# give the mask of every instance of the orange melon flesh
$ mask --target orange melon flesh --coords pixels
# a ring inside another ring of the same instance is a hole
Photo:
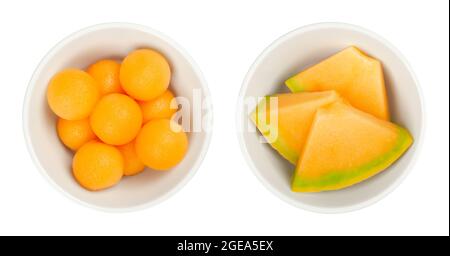
[[[341,99],[335,91],[326,91],[324,92],[298,93],[280,94],[272,96],[268,96],[260,102],[250,117],[257,127],[274,149],[278,151],[283,157],[293,164],[297,164],[300,152],[306,139],[311,124],[312,124],[316,110],[321,107]],[[271,99],[278,102],[277,106],[270,104]]]
[[[371,114],[381,119],[388,120],[390,116],[382,66],[380,61],[370,57],[355,47],[349,47],[323,61],[288,79],[285,83],[292,92],[318,91],[329,90],[336,90],[341,96],[349,101],[351,105],[363,111]]]
[[[406,129],[394,124],[374,117],[343,103],[334,103],[317,111],[316,115],[295,172],[291,189],[296,192],[316,192],[342,189],[353,185],[374,176],[384,170],[401,157],[404,152],[409,148],[413,141],[412,137]]]

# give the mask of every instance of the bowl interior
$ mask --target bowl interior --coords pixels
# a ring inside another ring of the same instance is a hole
[[[408,67],[396,51],[385,42],[374,35],[361,29],[345,25],[316,25],[297,30],[281,38],[269,47],[257,60],[248,75],[242,89],[241,96],[244,101],[239,118],[242,125],[242,145],[251,165],[258,175],[266,185],[284,199],[297,206],[323,212],[329,212],[344,211],[361,207],[371,201],[380,197],[402,179],[406,173],[420,139],[422,126],[422,104],[415,79]],[[351,45],[355,45],[370,55],[382,61],[384,69],[390,107],[393,121],[409,129],[415,139],[415,143],[406,154],[387,170],[373,178],[344,190],[318,193],[293,193],[290,189],[291,176],[295,167],[284,160],[267,144],[261,144],[259,140],[260,134],[252,129],[253,125],[249,120],[248,115],[254,108],[255,102],[249,103],[244,99],[288,91],[284,83],[287,78],[331,55]]]
[[[192,175],[203,155],[208,135],[204,130],[189,133],[189,148],[186,156],[180,164],[168,172],[162,172],[147,170],[137,176],[125,177],[116,187],[98,192],[89,192],[80,187],[73,178],[71,171],[71,164],[73,153],[66,149],[59,140],[55,128],[56,117],[50,110],[46,101],[46,90],[48,82],[55,73],[67,67],[85,68],[90,64],[102,58],[112,58],[121,59],[131,51],[137,48],[153,48],[164,54],[169,61],[173,73],[170,87],[177,96],[181,96],[191,102],[194,97],[207,95],[206,88],[201,76],[187,56],[172,42],[155,33],[144,28],[124,25],[102,26],[81,31],[66,39],[55,47],[43,61],[38,68],[31,82],[24,111],[25,125],[25,132],[30,144],[31,151],[41,168],[52,181],[72,197],[90,205],[103,208],[115,209],[135,207],[154,202],[168,195],[178,187]],[[200,111],[207,112],[208,108]],[[206,113],[201,115],[207,117]]]

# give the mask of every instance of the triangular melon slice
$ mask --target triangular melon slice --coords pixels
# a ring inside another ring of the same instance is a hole
[[[281,155],[294,165],[298,163],[299,154],[305,141],[317,109],[341,99],[335,91],[326,91],[324,92],[300,93],[291,93],[268,96],[260,102],[250,117],[257,127],[274,149],[278,151]],[[271,101],[278,104],[272,105]]]
[[[380,61],[370,57],[355,47],[349,47],[338,53],[309,68],[290,78],[285,82],[292,92],[335,90],[344,98],[348,100],[353,106],[363,111],[385,120],[389,120],[389,112],[388,103],[382,66]]]
[[[294,175],[292,186],[292,190],[296,192],[316,192],[346,188],[369,178],[384,170],[397,160],[412,144],[413,139],[407,130],[395,124],[376,118],[371,115],[356,109],[347,104],[335,103],[321,109],[317,112]]]

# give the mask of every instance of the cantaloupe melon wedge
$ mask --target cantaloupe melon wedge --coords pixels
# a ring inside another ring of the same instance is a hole
[[[286,159],[293,164],[297,164],[300,152],[306,139],[310,126],[312,123],[317,109],[341,99],[335,91],[325,91],[323,92],[299,93],[294,93],[280,94],[272,96],[268,96],[258,104],[256,108],[250,116],[256,126],[275,150],[276,150]],[[270,99],[276,101],[277,105],[270,105]]]
[[[292,92],[319,91],[328,90],[336,90],[341,96],[349,101],[351,105],[384,120],[389,120],[389,114],[388,101],[386,93],[383,71],[381,63],[377,60],[368,56],[355,47],[349,47],[338,53],[288,79],[285,83],[289,87]]]
[[[315,117],[295,172],[292,184],[292,190],[296,192],[316,192],[346,188],[369,178],[384,170],[397,160],[409,148],[413,141],[412,137],[406,129],[358,110],[347,104],[343,104],[338,102],[318,110]]]

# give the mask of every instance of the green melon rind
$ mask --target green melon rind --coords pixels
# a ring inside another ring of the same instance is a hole
[[[292,191],[297,192],[316,192],[342,189],[353,185],[363,181],[379,173],[387,168],[400,158],[413,143],[413,139],[410,133],[405,129],[401,127],[398,127],[399,135],[395,144],[390,151],[370,162],[361,166],[348,170],[334,171],[327,175],[318,179],[307,179],[301,178],[297,175],[294,174],[292,185]],[[361,177],[365,177],[362,180]]]
[[[283,157],[287,160],[294,165],[296,165],[298,161],[299,156],[296,150],[291,148],[288,143],[284,140],[280,133],[278,135],[274,142],[269,144]],[[263,108],[264,101],[268,102],[271,96],[266,96],[264,100],[261,101],[255,109],[250,115],[250,118],[255,125],[264,137],[269,141],[271,139],[269,138],[270,134],[268,133],[264,133],[265,130],[269,130],[269,125],[263,122],[262,123],[258,122],[259,116],[264,116],[266,113],[266,111],[257,111]]]
[[[295,93],[298,92],[302,92],[306,91],[306,85],[300,83],[296,77],[297,76],[294,76],[285,81],[285,85],[290,89],[290,91]]]

